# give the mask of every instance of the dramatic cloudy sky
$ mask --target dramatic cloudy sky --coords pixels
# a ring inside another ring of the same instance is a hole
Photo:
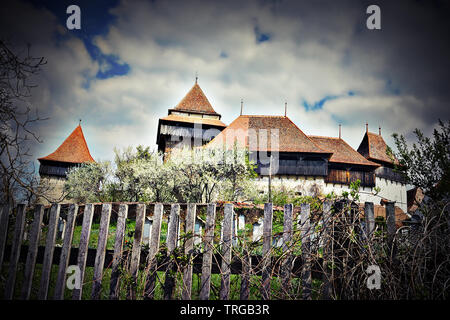
[[[387,143],[392,143],[391,133],[396,132],[410,136],[413,129],[419,128],[429,135],[439,119],[450,120],[449,63],[449,3],[437,1],[190,1],[103,1],[12,1],[0,4],[0,36],[19,45],[30,43],[32,55],[45,57],[48,62],[36,81],[39,86],[33,92],[32,103],[48,120],[39,124],[36,130],[44,141],[34,149],[36,158],[54,151],[82,119],[82,126],[93,157],[97,160],[113,160],[113,147],[143,144],[155,148],[158,119],[179,102],[194,83],[195,73],[199,73],[199,83],[215,109],[227,125],[240,114],[240,98],[244,98],[244,114],[284,114],[284,102],[288,101],[288,116],[307,134],[337,136],[338,124],[342,123],[343,138],[356,149],[363,135],[366,120],[371,131],[377,132],[380,124]],[[366,25],[366,7],[377,3],[381,9],[382,30],[367,30]],[[66,7],[77,3],[81,9],[81,30],[73,31],[66,29]]]

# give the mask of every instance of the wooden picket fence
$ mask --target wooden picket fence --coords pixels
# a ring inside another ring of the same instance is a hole
[[[53,204],[48,210],[41,205],[35,206],[27,235],[27,245],[23,245],[27,206],[21,203],[14,209],[7,205],[1,206],[0,229],[0,268],[8,260],[8,269],[4,288],[3,299],[13,299],[19,262],[25,265],[20,295],[21,299],[29,300],[36,263],[42,264],[38,299],[63,299],[66,288],[67,271],[69,264],[78,265],[83,285],[86,266],[92,266],[94,275],[90,299],[101,299],[102,281],[105,268],[111,268],[109,299],[119,299],[121,275],[127,219],[135,219],[135,227],[128,268],[132,281],[127,291],[127,299],[154,299],[157,271],[166,271],[164,287],[164,299],[173,299],[177,278],[170,270],[174,270],[176,260],[172,254],[181,247],[189,262],[182,266],[182,288],[181,299],[191,300],[193,273],[201,274],[199,299],[204,300],[210,299],[212,273],[220,273],[221,278],[219,298],[225,300],[230,298],[230,278],[232,273],[241,275],[240,300],[250,299],[250,268],[258,260],[261,278],[261,299],[271,299],[271,280],[274,275],[271,256],[274,243],[272,226],[274,209],[271,203],[265,204],[262,220],[262,254],[257,259],[249,253],[237,263],[233,258],[233,249],[239,217],[235,213],[233,203],[221,204],[221,233],[219,247],[214,244],[215,233],[217,204],[182,204],[184,215],[180,215],[180,204],[170,204],[169,222],[164,254],[166,263],[161,270],[161,227],[164,216],[164,204],[122,203],[118,204],[104,203],[80,205],[69,203],[65,220],[63,244],[55,247],[62,204]],[[283,228],[281,250],[287,254],[277,274],[283,287],[287,287],[294,274],[301,278],[302,299],[311,299],[313,273],[323,279],[323,299],[329,297],[326,271],[318,272],[311,262],[310,230],[314,227],[310,223],[310,205],[306,203],[299,208],[288,205],[284,206]],[[206,207],[206,219],[201,237],[202,251],[194,260],[194,236],[188,237],[181,241],[180,225],[184,225],[184,235],[196,235],[197,207]],[[297,218],[301,241],[301,258],[296,260],[288,245],[293,238],[294,209],[298,210]],[[89,240],[94,214],[101,209],[97,248],[89,249]],[[152,225],[148,243],[148,251],[143,255],[143,237],[145,220],[151,206],[153,213]],[[388,203],[386,210],[388,239],[395,233],[394,203]],[[372,203],[365,203],[365,219],[367,232],[373,232],[375,223]],[[113,250],[107,250],[107,238],[113,210],[115,212],[116,230]],[[322,236],[326,235],[327,226],[331,213],[331,202],[325,200],[323,207]],[[143,267],[146,272],[144,296],[137,296],[137,281],[139,272],[144,272]],[[74,227],[82,217],[81,233],[78,248],[72,247]],[[56,264],[58,269],[52,297],[48,297],[51,269]],[[81,300],[83,286],[72,290],[72,299]],[[15,212],[15,224],[8,244],[8,225],[12,218]],[[47,232],[45,246],[38,246],[44,224]],[[326,251],[324,251],[324,263],[326,263]]]

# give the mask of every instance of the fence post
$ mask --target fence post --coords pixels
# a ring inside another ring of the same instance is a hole
[[[133,246],[131,256],[130,269],[130,273],[132,278],[132,282],[130,286],[127,291],[127,299],[136,299],[137,282],[139,265],[140,261],[143,230],[146,212],[146,204],[137,204],[136,209],[136,222],[134,236]]]
[[[250,277],[251,267],[252,261],[250,253],[247,248],[244,248],[243,251],[241,278],[240,300],[247,300],[249,299],[250,289]]]
[[[262,254],[263,258],[262,271],[262,288],[261,292],[263,301],[270,299],[270,284],[271,276],[270,272],[271,262],[270,252],[272,245],[272,227],[273,207],[272,203],[266,203],[264,207],[264,215],[263,238],[263,245]]]
[[[284,207],[284,215],[283,238],[283,254],[286,255],[282,264],[281,269],[281,282],[283,294],[284,299],[288,299],[290,290],[290,282],[292,267],[292,263],[293,259],[292,254],[292,239],[293,217],[293,204],[286,204]]]
[[[312,281],[311,270],[311,259],[310,236],[310,203],[301,203],[300,222],[301,245],[302,249],[302,269],[301,273],[302,285],[302,298],[305,300],[311,300]]]
[[[25,267],[23,284],[22,286],[21,299],[28,300],[30,296],[33,276],[35,267],[37,253],[41,228],[42,221],[43,219],[44,209],[43,205],[37,205],[35,208],[34,217],[31,229],[29,240],[29,244],[27,258]]]
[[[365,215],[365,221],[366,229],[365,227],[366,232],[366,236],[368,239],[373,232],[375,228],[374,210],[374,206],[373,202],[365,202],[365,207],[364,211]]]
[[[230,267],[232,255],[232,243],[233,221],[233,205],[228,203],[224,207],[223,232],[222,257],[221,274],[222,272],[221,279],[220,300],[229,300],[230,282],[230,275],[231,271]]]
[[[243,229],[243,236],[244,238],[242,242],[244,244],[243,248],[242,257],[241,283],[240,290],[240,300],[248,300],[250,292],[250,282],[251,262],[252,264],[250,253],[245,245],[246,241],[247,233],[245,229],[245,217],[242,213],[239,216],[239,229]]]
[[[114,300],[119,298],[119,281],[120,273],[119,268],[121,264],[123,257],[123,247],[126,225],[126,221],[128,214],[128,204],[121,204],[119,207],[118,217],[116,225],[116,229],[114,250],[114,254],[112,263],[112,267],[110,283],[110,299]]]
[[[3,264],[4,254],[5,249],[7,240],[8,228],[9,217],[11,210],[11,208],[9,204],[5,204],[1,206],[0,211],[0,264],[0,271],[1,269]]]
[[[65,234],[60,259],[59,266],[55,288],[54,297],[55,300],[62,300],[64,297],[64,292],[66,276],[66,270],[68,266],[73,235],[76,219],[78,211],[78,205],[72,203],[69,208],[64,234]]]
[[[60,204],[52,204],[50,212],[50,218],[48,226],[47,237],[45,247],[44,259],[42,267],[42,271],[40,285],[38,295],[38,299],[43,300],[47,299],[48,290],[52,265],[55,242],[59,219],[60,213]]]
[[[196,209],[196,204],[189,203],[187,206],[187,211],[185,220],[186,236],[185,245],[185,249],[184,254],[188,257],[188,261],[183,273],[183,281],[182,300],[191,300],[192,280],[193,265],[192,267],[193,260],[192,256],[193,254],[194,243],[195,231]]]
[[[148,271],[146,279],[144,295],[144,299],[153,299],[156,279],[157,261],[155,257],[159,249],[160,241],[160,235],[163,213],[163,204],[157,202],[154,207],[153,222],[151,234],[150,244],[149,251],[147,259]]]
[[[166,273],[164,287],[164,299],[168,300],[172,299],[174,289],[176,284],[174,275],[172,274],[175,263],[175,257],[171,257],[177,245],[179,221],[180,205],[178,204],[172,204],[171,207],[170,217],[170,221],[168,227],[167,249],[167,253],[168,263],[166,267]]]
[[[386,214],[387,236],[387,241],[390,255],[392,259],[395,259],[396,252],[396,248],[394,240],[395,235],[396,231],[395,210],[395,202],[393,201],[390,201],[386,202]]]
[[[212,260],[213,249],[214,229],[215,225],[216,205],[212,203],[207,205],[207,215],[206,219],[204,240],[205,248],[203,255],[202,267],[201,280],[201,288],[199,298],[201,300],[208,300],[210,293],[210,288]]]
[[[331,209],[331,202],[327,199],[323,204],[323,224],[322,226],[323,230],[322,235],[324,240],[323,253],[323,276],[322,295],[322,299],[327,300],[331,299],[332,290],[331,283],[330,279],[331,277],[328,265],[330,261],[330,248],[332,245],[332,232]]]
[[[14,293],[14,289],[16,277],[17,265],[19,260],[24,228],[25,224],[26,208],[26,204],[19,204],[17,208],[17,212],[14,231],[14,236],[12,246],[9,262],[9,269],[7,281],[5,287],[5,293],[4,298],[7,300],[12,300]]]
[[[107,242],[110,219],[112,207],[110,203],[102,205],[101,219],[100,222],[98,240],[95,260],[93,281],[92,288],[91,299],[95,300],[100,299],[102,278],[104,265],[106,248]]]
[[[73,288],[72,300],[81,300],[84,278],[89,241],[90,233],[94,211],[94,204],[86,204],[84,207],[82,227],[79,244],[78,253],[77,264],[80,271],[80,288]]]

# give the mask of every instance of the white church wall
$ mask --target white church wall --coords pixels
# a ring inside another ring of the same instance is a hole
[[[347,185],[326,183],[325,182],[323,177],[279,176],[281,177],[273,177],[271,182],[273,187],[276,188],[283,186],[289,189],[293,189],[297,192],[301,192],[301,194],[307,196],[326,195],[332,192],[339,196],[342,195],[343,190],[349,192],[349,186]],[[400,207],[405,213],[407,209],[406,196],[406,185],[381,178],[376,177],[376,186],[382,190],[376,195],[374,195],[373,188],[367,187],[360,187],[360,202],[372,202],[375,204],[379,204],[382,198],[393,201],[396,201],[396,206]],[[262,191],[268,190],[268,177],[257,178],[257,188]]]
[[[384,198],[392,201],[396,201],[395,205],[401,208],[405,213],[407,210],[407,199],[406,184],[404,184],[390,180],[382,178],[376,177],[376,186],[380,188],[381,190],[379,193],[380,196]]]

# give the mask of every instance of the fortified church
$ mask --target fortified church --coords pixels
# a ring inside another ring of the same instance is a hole
[[[272,176],[272,185],[283,185],[295,188],[298,193],[304,195],[312,195],[327,194],[333,191],[338,195],[349,188],[350,183],[359,179],[361,183],[360,202],[369,201],[379,204],[381,199],[395,201],[398,208],[406,213],[407,207],[407,199],[406,184],[403,176],[393,170],[397,159],[391,159],[386,153],[387,146],[381,134],[381,130],[377,133],[369,132],[368,126],[356,151],[341,136],[339,129],[339,137],[314,136],[305,134],[288,116],[246,115],[242,113],[227,126],[221,119],[221,115],[216,112],[196,80],[194,85],[185,96],[174,108],[168,109],[168,115],[159,119],[156,140],[158,150],[168,156],[173,148],[184,146],[195,147],[231,147],[237,143],[247,148],[257,161],[258,185],[263,191],[267,186],[267,170],[269,165],[262,155],[278,154],[277,171]],[[41,180],[54,186],[51,196],[57,200],[62,191],[68,169],[79,164],[94,161],[90,153],[80,124],[63,143],[52,153],[39,159]],[[251,143],[251,132],[267,134],[266,143]],[[374,187],[378,187],[382,190],[374,196]],[[273,135],[269,132],[277,132],[276,142]]]

